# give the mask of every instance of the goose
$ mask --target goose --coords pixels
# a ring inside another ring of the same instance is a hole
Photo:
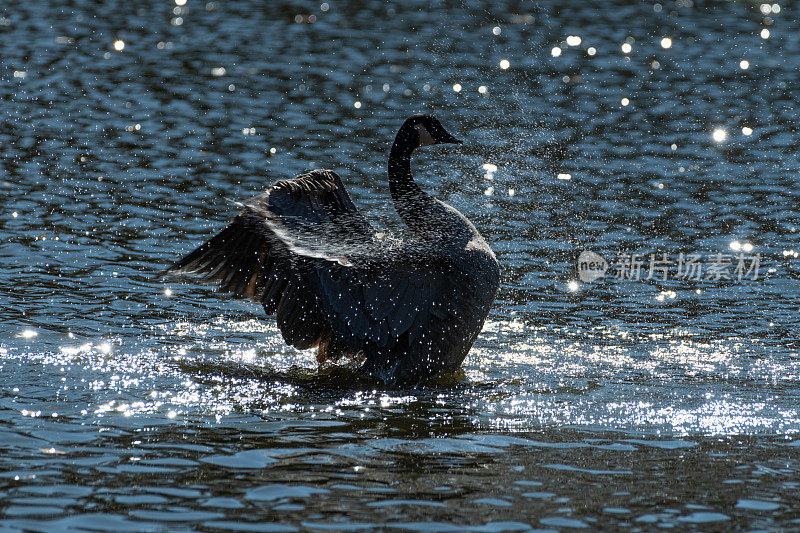
[[[388,166],[389,189],[397,213],[410,231],[404,240],[389,238],[375,230],[352,201],[339,175],[330,170],[313,170],[292,179],[278,180],[264,192],[241,203],[242,210],[219,233],[165,270],[171,275],[197,275],[234,298],[260,301],[267,315],[274,315],[285,343],[299,349],[315,348],[318,364],[334,363],[346,357],[359,364],[359,371],[390,386],[418,386],[429,380],[458,370],[482,329],[499,287],[499,265],[492,250],[473,224],[456,209],[426,193],[414,181],[409,163],[416,148],[443,143],[461,144],[432,115],[418,114],[407,119],[399,129],[390,152]]]

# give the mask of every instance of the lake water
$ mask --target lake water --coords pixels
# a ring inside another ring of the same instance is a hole
[[[0,305],[0,530],[505,531],[592,529],[800,529],[800,168],[797,123],[800,112],[800,26],[794,6],[736,2],[605,2],[594,8],[563,2],[402,2],[129,2],[27,1],[0,8],[0,193]],[[318,372],[312,355],[285,347],[274,322],[255,304],[229,301],[205,286],[155,279],[161,269],[220,229],[242,200],[277,180],[317,167],[336,169],[370,220],[398,235],[403,231],[389,200],[385,169],[389,145],[402,120],[414,112],[433,112],[465,146],[420,149],[413,164],[421,187],[465,212],[491,243],[503,268],[498,301],[460,376],[416,390],[379,389],[343,369]],[[578,255],[595,252],[595,271],[577,268]]]

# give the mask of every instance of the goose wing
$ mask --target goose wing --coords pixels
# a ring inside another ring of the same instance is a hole
[[[279,295],[287,276],[293,270],[292,259],[298,257],[315,257],[333,261],[344,260],[345,250],[355,251],[371,244],[376,233],[353,203],[337,174],[326,170],[314,170],[290,180],[278,180],[265,192],[242,203],[243,210],[221,231],[208,241],[169,267],[165,273],[178,275],[189,274],[199,275],[203,281],[219,284],[219,291],[230,293],[234,298],[262,300],[273,292]]]

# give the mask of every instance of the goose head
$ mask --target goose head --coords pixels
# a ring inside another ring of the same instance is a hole
[[[430,145],[447,143],[454,144],[462,144],[462,142],[446,131],[439,121],[435,117],[425,114],[418,114],[412,116],[406,120],[401,129],[407,132],[410,140],[416,148]]]

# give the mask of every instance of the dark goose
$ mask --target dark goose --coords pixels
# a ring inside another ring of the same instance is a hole
[[[410,156],[417,147],[442,143],[459,143],[433,116],[415,115],[404,122],[397,135],[390,152],[388,173],[390,189],[395,208],[412,233],[407,240],[388,239],[376,231],[354,205],[336,172],[317,169],[289,180],[276,181],[267,191],[243,203],[244,209],[220,233],[167,269],[168,274],[197,274],[237,298],[259,300],[268,315],[275,314],[285,342],[299,349],[316,348],[319,363],[349,356],[364,360],[360,371],[393,385],[416,385],[425,380],[458,369],[479,334],[499,286],[499,267],[494,254],[475,227],[457,210],[421,190],[411,176]]]

